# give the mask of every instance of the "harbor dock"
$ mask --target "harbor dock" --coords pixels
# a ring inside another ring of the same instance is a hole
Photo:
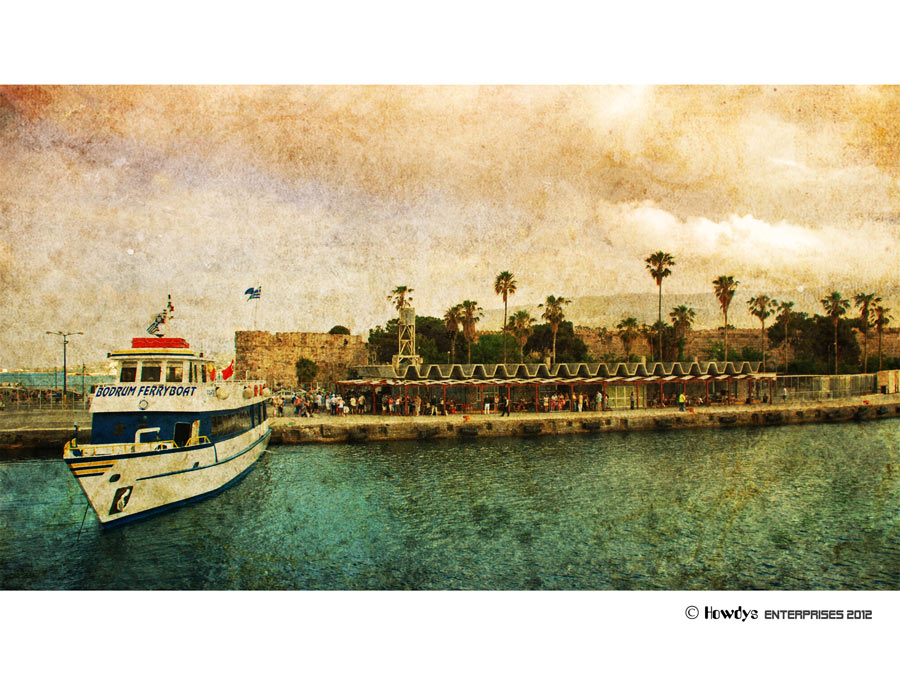
[[[900,417],[900,394],[872,395],[829,400],[766,404],[744,404],[689,407],[682,413],[677,407],[640,409],[615,409],[603,412],[581,412],[516,413],[502,417],[498,414],[459,414],[444,416],[391,416],[367,415],[335,416],[320,414],[309,417],[269,417],[272,434],[270,445],[317,443],[380,442],[398,440],[459,439],[479,437],[591,434],[611,432],[664,431],[698,428],[718,428],[820,423],[855,422]],[[5,457],[51,457],[61,454],[63,445],[72,438],[77,423],[79,443],[88,443],[90,438],[90,416],[88,411],[54,411],[6,412],[0,415],[0,452]]]

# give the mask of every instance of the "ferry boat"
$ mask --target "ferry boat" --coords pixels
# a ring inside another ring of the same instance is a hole
[[[102,526],[124,523],[218,493],[248,473],[267,446],[271,433],[268,423],[266,405],[271,393],[263,381],[233,381],[227,368],[222,374],[226,379],[216,379],[213,361],[192,349],[182,338],[133,338],[131,348],[107,354],[117,365],[118,376],[114,383],[98,386],[91,400],[91,444],[81,445],[75,437],[64,447],[64,460],[86,495]]]

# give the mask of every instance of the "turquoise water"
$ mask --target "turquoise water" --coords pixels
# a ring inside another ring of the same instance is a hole
[[[58,373],[0,373],[0,383],[19,383],[26,388],[57,388],[62,389],[63,381],[63,375],[61,367]],[[67,371],[66,378],[67,388],[73,391],[81,392],[82,384],[82,375],[73,367]],[[109,383],[115,381],[116,377],[109,375],[84,375],[85,390],[89,392],[92,385],[103,383]]]
[[[215,498],[116,529],[102,531],[91,511],[78,538],[86,501],[60,460],[0,462],[0,588],[42,589],[900,589],[900,420],[859,423],[691,431],[348,445],[275,446],[243,481]]]

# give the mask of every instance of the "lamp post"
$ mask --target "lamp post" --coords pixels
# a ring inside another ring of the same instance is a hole
[[[83,335],[83,332],[46,331],[46,334],[53,335],[60,335],[63,339],[63,405],[65,405],[67,394],[67,383],[66,360],[66,346],[68,343],[67,337],[74,335]]]

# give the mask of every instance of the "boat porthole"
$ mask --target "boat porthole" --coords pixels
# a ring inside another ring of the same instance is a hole
[[[195,468],[195,469],[199,467],[199,461],[194,463],[193,468]]]
[[[111,483],[116,482],[121,478],[120,474],[114,474],[110,477],[109,482]]]

